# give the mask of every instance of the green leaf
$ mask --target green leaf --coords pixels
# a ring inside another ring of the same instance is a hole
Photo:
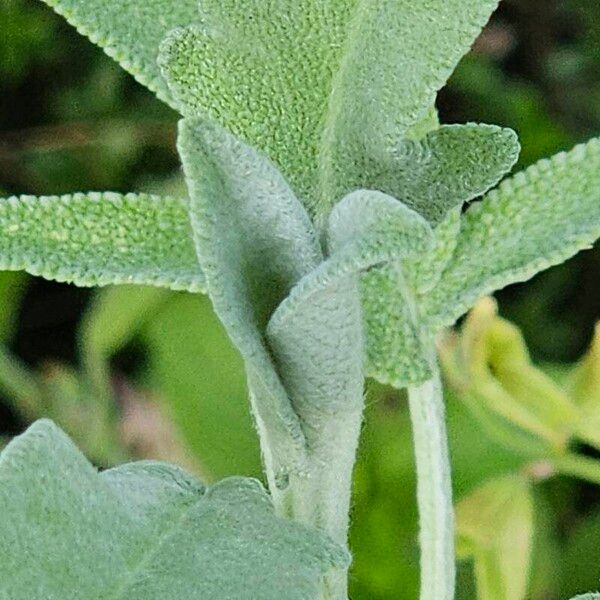
[[[334,413],[340,410],[350,410],[347,399],[357,395],[348,393],[348,387],[362,387],[362,333],[357,276],[375,265],[426,251],[432,242],[431,229],[425,219],[402,203],[378,191],[359,190],[350,194],[334,207],[329,219],[328,238],[330,258],[301,280],[276,310],[268,325],[267,335],[279,364],[279,370],[294,400],[297,412],[302,415],[316,411]]]
[[[159,62],[184,115],[203,115],[215,120],[239,137],[262,150],[278,165],[311,213],[325,214],[335,201],[347,191],[348,174],[353,185],[367,158],[378,163],[409,130],[430,112],[437,94],[496,6],[498,0],[476,0],[466,3],[461,0],[432,0],[417,4],[408,0],[356,0],[340,2],[336,0],[289,0],[273,3],[206,0],[201,7],[202,25],[174,31],[162,45]],[[367,177],[358,187],[376,187]]]
[[[331,192],[331,197],[336,198],[346,187],[374,187],[400,200],[427,218],[432,224],[437,225],[443,221],[450,210],[482,194],[496,184],[512,167],[518,158],[520,148],[517,136],[513,130],[485,124],[468,124],[464,125],[445,125],[429,133],[421,139],[404,139],[396,141],[388,154],[367,159],[355,173],[349,173],[341,183],[343,188]]]
[[[579,595],[571,599],[572,600],[600,600],[600,593],[591,593],[587,594]]]
[[[0,457],[0,531],[0,576],[4,597],[44,600],[58,597],[156,599],[212,598],[317,599],[320,578],[331,568],[347,566],[347,553],[317,532],[274,516],[269,499],[259,481],[235,477],[208,488],[174,465],[152,462],[134,463],[99,473],[83,456],[64,433],[49,421],[40,421],[8,445]]]
[[[456,514],[459,556],[474,558],[478,600],[522,600],[526,597],[531,560],[534,511],[532,495],[528,482],[519,476],[506,476],[485,483],[459,502],[456,509]]]
[[[246,362],[251,390],[264,396],[262,414],[258,414],[259,427],[266,425],[278,441],[272,441],[271,447],[288,447],[293,457],[305,443],[300,424],[281,383],[263,339],[264,329],[270,316],[298,280],[317,266],[323,257],[308,215],[276,168],[265,158],[219,127],[194,119],[181,121],[179,144],[190,195],[190,211],[197,252],[207,283],[207,287],[216,312]],[[281,455],[276,458],[284,462],[292,458]],[[291,450],[290,441],[296,449]]]
[[[198,292],[205,290],[204,278],[196,257],[189,220],[184,201],[143,194],[121,194],[105,192],[41,197],[24,196],[0,200],[0,270],[25,270],[34,275],[84,286],[134,283]]]
[[[600,190],[598,174],[600,170],[600,139],[594,139],[566,153],[560,153],[551,159],[542,161],[509,179],[487,194],[481,202],[474,205],[465,213],[456,249],[437,286],[423,298],[424,308],[432,327],[437,328],[451,324],[482,296],[512,283],[526,280],[541,270],[562,262],[583,248],[589,247],[600,235]]]
[[[159,98],[176,108],[175,104],[163,79],[156,61],[160,42],[171,29],[199,21],[198,0],[178,0],[174,3],[167,0],[123,0],[116,2],[112,0],[43,0],[80,32],[100,47],[141,83],[156,93]]]
[[[421,339],[423,335],[417,325],[421,318],[418,314],[418,295],[426,293],[434,287],[455,248],[460,225],[460,206],[489,189],[511,168],[518,156],[519,146],[516,134],[511,130],[488,125],[469,124],[444,126],[429,133],[421,140],[405,140],[397,145],[395,156],[384,165],[378,179],[378,187],[389,192],[423,215],[435,226],[435,244],[426,253],[408,258],[397,264],[388,264],[374,268],[362,278],[361,284],[367,336],[367,373],[382,382],[399,387],[424,381],[429,377],[429,365],[424,355]]]

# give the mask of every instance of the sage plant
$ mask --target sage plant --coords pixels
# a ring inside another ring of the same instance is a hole
[[[12,197],[0,203],[0,267],[85,286],[135,283],[208,294],[218,315],[245,362],[252,409],[261,446],[269,494],[255,481],[234,477],[208,489],[174,466],[141,462],[97,474],[56,427],[43,420],[7,447],[0,459],[0,595],[9,598],[327,598],[347,598],[347,545],[352,470],[361,426],[365,376],[408,390],[416,459],[420,521],[422,600],[452,600],[454,593],[453,511],[442,393],[434,339],[483,296],[568,258],[600,236],[600,140],[596,139],[533,166],[496,186],[518,160],[519,146],[515,132],[488,124],[439,125],[434,98],[497,6],[498,0],[106,0],[45,0],[181,116],[178,145],[189,196],[181,199],[143,194],[90,193],[56,197]],[[465,211],[465,203],[484,196]]]

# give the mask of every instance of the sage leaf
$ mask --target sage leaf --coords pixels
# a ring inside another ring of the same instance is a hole
[[[417,255],[430,247],[432,240],[431,228],[424,218],[400,202],[378,191],[360,190],[350,194],[334,207],[329,219],[328,236],[329,258],[301,280],[276,310],[268,325],[267,335],[279,365],[279,370],[294,401],[297,412],[302,415],[313,411],[331,413],[352,408],[347,405],[347,397],[362,397],[348,393],[347,386],[362,386],[363,369],[362,336],[359,296],[357,285],[360,274],[379,263],[397,260],[404,256]]]
[[[265,152],[282,171],[311,214],[323,216],[346,191],[344,181],[358,182],[365,156],[379,161],[409,129],[430,114],[436,95],[497,5],[497,0],[476,0],[466,3],[461,0],[434,0],[416,5],[408,0],[338,2],[334,0],[319,1],[317,10],[314,0],[287,0],[276,3],[240,3],[233,0],[207,0],[201,4],[201,24],[172,31],[161,48],[159,63],[184,116],[201,115],[215,120],[237,136]],[[377,187],[367,179],[359,187]]]
[[[205,286],[204,277],[195,254],[189,220],[184,202],[178,199],[141,194],[94,193],[59,196],[22,196],[0,200],[0,270],[25,270],[34,275],[82,286],[135,283],[203,293]]]
[[[494,186],[512,167],[518,158],[520,147],[517,136],[513,130],[490,125],[473,123],[464,125],[444,125],[430,132],[421,139],[398,139],[387,154],[379,157],[370,164],[366,156],[362,168],[356,170],[359,178],[349,183],[347,178],[344,182],[345,187],[360,187],[373,186],[398,199],[424,216],[434,225],[441,223],[451,209],[475,198]]]
[[[0,571],[1,597],[46,600],[50,598],[157,599],[220,598],[243,599],[247,598],[316,600],[321,579],[329,569],[347,567],[347,553],[322,535],[301,525],[274,517],[270,500],[258,480],[232,477],[208,488],[176,466],[154,462],[133,463],[98,473],[62,431],[49,421],[41,420],[7,446],[0,456]]]
[[[176,108],[166,84],[162,78],[156,61],[160,42],[171,29],[198,21],[198,0],[178,0],[174,3],[167,0],[121,0],[117,2],[110,0],[43,0],[80,32],[100,47],[141,83],[157,94],[160,99]]]
[[[597,184],[597,174],[600,169],[600,139],[596,138],[577,146],[572,150],[541,161],[502,183],[498,188],[488,193],[482,201],[471,206],[464,216],[456,248],[437,286],[423,298],[423,309],[432,327],[437,328],[450,325],[482,296],[513,283],[527,280],[539,271],[566,260],[580,250],[589,247],[600,235],[600,189]]]
[[[296,446],[295,455],[304,442],[300,424],[277,374],[263,339],[264,331],[269,318],[297,281],[316,267],[322,260],[321,250],[308,215],[279,172],[271,162],[218,126],[195,119],[185,119],[180,124],[179,148],[190,193],[190,213],[197,252],[215,310],[237,348],[245,359],[251,388],[255,394],[258,388],[268,406],[258,417],[278,438],[278,445],[286,446],[286,437]]]
[[[600,593],[589,593],[587,594],[579,595],[571,599],[572,600],[600,600]]]

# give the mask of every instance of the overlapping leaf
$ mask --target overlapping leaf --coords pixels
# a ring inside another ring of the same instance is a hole
[[[316,600],[321,578],[330,569],[347,567],[347,553],[316,531],[274,516],[271,503],[259,481],[235,477],[208,488],[175,466],[151,462],[134,463],[100,473],[85,459],[69,439],[49,421],[39,421],[0,454],[0,597],[45,600],[51,598],[178,599],[199,598],[246,598]]]
[[[432,242],[431,229],[424,218],[395,199],[376,191],[360,190],[350,194],[336,205],[330,216],[328,232],[329,259],[301,280],[275,312],[268,325],[267,335],[279,363],[283,379],[297,402],[303,402],[297,409],[300,414],[349,410],[348,398],[360,397],[360,393],[348,394],[348,386],[362,388],[362,343],[359,293],[356,285],[360,273],[380,263],[425,252]],[[403,329],[411,326],[412,322],[409,317]]]
[[[280,440],[276,446],[285,447],[285,439],[291,437],[297,445],[304,443],[299,423],[273,365],[263,341],[264,328],[270,316],[298,280],[316,267],[321,260],[321,252],[307,214],[275,167],[265,158],[217,126],[191,119],[181,121],[179,145],[190,192],[190,209],[196,248],[215,310],[246,361],[251,387],[260,388],[264,403],[271,397],[271,414],[258,415],[259,419],[270,422]]]
[[[0,201],[0,268],[6,270],[21,270],[50,279],[75,283],[80,286],[94,286],[112,284],[136,283],[189,291],[205,291],[204,277],[195,254],[189,220],[184,202],[173,198],[162,198],[145,194],[119,194],[106,192],[34,198],[30,196],[14,197]]]
[[[380,187],[387,189],[425,216],[435,226],[435,244],[425,253],[405,259],[402,263],[392,263],[373,269],[362,278],[361,285],[364,317],[367,333],[367,373],[383,382],[400,387],[425,380],[429,374],[426,360],[415,361],[413,357],[423,356],[421,334],[416,323],[421,321],[417,299],[418,293],[426,293],[434,287],[454,250],[460,225],[460,206],[494,186],[517,160],[520,146],[513,130],[487,125],[468,124],[444,126],[427,134],[422,140],[405,141],[398,145],[398,151],[392,162],[381,166]]]
[[[439,283],[431,292],[423,297],[424,309],[433,327],[450,325],[480,297],[509,284],[526,280],[539,271],[565,260],[580,250],[590,246],[600,235],[600,187],[597,182],[600,169],[600,139],[594,139],[571,150],[542,161],[504,182],[466,212],[453,256],[443,273]]]
[[[156,93],[159,98],[176,108],[169,91],[161,75],[156,61],[160,42],[170,30],[176,27],[185,26],[198,21],[198,0],[178,0],[174,2],[166,0],[42,0],[64,17],[81,33],[103,48],[106,53],[117,61],[141,83]]]
[[[160,63],[184,115],[204,115],[214,119],[241,138],[266,152],[281,169],[310,211],[324,213],[343,193],[357,187],[375,187],[367,176],[357,185],[358,173],[364,172],[366,160],[378,164],[405,133],[431,110],[435,96],[496,6],[498,0],[430,0],[416,4],[408,0],[376,2],[367,0],[287,1],[275,3],[206,0],[201,6],[202,25],[178,30],[169,36],[161,51]]]

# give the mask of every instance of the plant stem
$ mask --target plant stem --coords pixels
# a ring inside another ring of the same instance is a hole
[[[434,375],[430,380],[419,386],[409,387],[409,402],[415,450],[417,478],[417,496],[420,518],[421,572],[421,600],[450,600],[454,599],[455,575],[454,538],[454,523],[449,455],[445,422],[445,414],[441,381],[436,367]]]

